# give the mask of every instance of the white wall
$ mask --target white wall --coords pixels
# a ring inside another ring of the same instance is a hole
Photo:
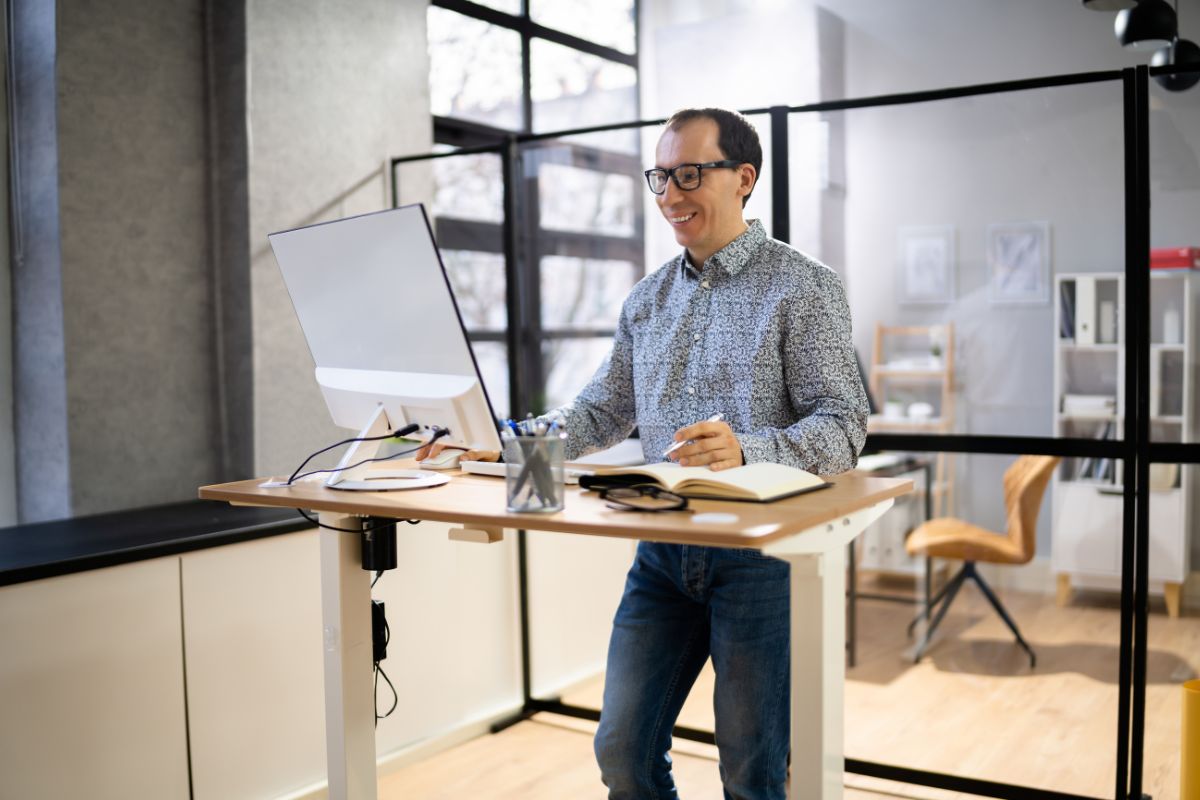
[[[953,319],[958,330],[961,430],[980,434],[1047,435],[1052,434],[1052,305],[1005,307],[989,305],[986,293],[985,227],[990,223],[1043,219],[1051,224],[1053,272],[1121,271],[1124,263],[1121,87],[1118,83],[1016,93],[847,113],[847,283],[859,351],[867,358],[874,322],[920,324]],[[1063,73],[1122,68],[1148,60],[1122,51],[1112,35],[1113,15],[1088,11],[1076,3],[1050,4],[1028,0],[999,4],[979,0],[881,4],[849,0],[826,0],[821,4],[846,20],[846,95],[856,97]],[[953,305],[923,308],[899,305],[893,290],[898,225],[954,224],[958,235],[958,299]],[[1196,92],[1175,96],[1152,86],[1155,137],[1176,143],[1171,165],[1159,164],[1158,176],[1173,176],[1200,152],[1200,107]],[[1006,459],[960,457],[960,514],[998,530],[1004,523],[1002,498],[997,489]],[[1166,190],[1164,180],[1155,179],[1153,205],[1153,244],[1192,243],[1200,213],[1200,187]],[[1184,32],[1200,37],[1200,2],[1183,2]],[[1038,552],[1048,553],[1048,509],[1044,508]]]
[[[792,243],[831,262],[844,277],[854,319],[855,343],[865,362],[870,358],[875,322],[923,324],[952,319],[958,328],[960,430],[978,433],[1049,435],[1052,429],[1051,306],[993,307],[986,297],[985,233],[989,223],[1038,220],[1051,222],[1052,268],[1056,272],[1120,270],[1123,263],[1123,199],[1121,89],[1107,84],[823,115],[792,115],[789,126],[812,132],[791,144]],[[869,0],[818,0],[814,3],[753,3],[735,0],[689,3],[666,0],[642,4],[643,108],[647,116],[665,114],[682,104],[714,103],[736,108],[847,97],[860,97],[1084,71],[1118,69],[1149,60],[1122,50],[1112,34],[1113,14],[1092,12],[1075,2],[959,0],[876,2]],[[1174,95],[1152,87],[1153,245],[1197,243],[1195,220],[1200,218],[1200,89]],[[952,224],[957,228],[958,290],[954,305],[918,307],[898,304],[895,279],[898,226]],[[1004,526],[999,483],[1006,459],[960,457],[959,511],[983,525]],[[647,204],[651,264],[676,252],[668,234],[655,228],[656,208]],[[1200,40],[1200,0],[1182,0],[1183,35]],[[827,146],[819,130],[823,121],[835,133]],[[845,135],[842,176],[838,137]],[[828,183],[812,174],[828,168]]]

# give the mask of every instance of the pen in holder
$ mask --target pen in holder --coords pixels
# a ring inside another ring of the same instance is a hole
[[[503,446],[506,465],[507,509],[512,512],[556,512],[562,510],[564,499],[564,442],[559,434],[520,436],[508,439]]]

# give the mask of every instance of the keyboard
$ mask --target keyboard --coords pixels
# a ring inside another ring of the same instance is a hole
[[[463,471],[472,474],[502,477],[506,475],[506,464],[501,462],[467,461],[462,461],[459,466]],[[578,484],[579,475],[592,474],[591,470],[567,466],[564,470],[564,483],[569,484]]]

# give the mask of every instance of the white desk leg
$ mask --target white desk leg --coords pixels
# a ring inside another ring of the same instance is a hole
[[[844,546],[820,554],[787,556],[791,566],[791,769],[789,792],[790,800],[839,800],[843,795],[844,767],[844,709],[843,702],[845,630],[845,563]]]
[[[846,545],[893,505],[893,500],[888,500],[764,547],[764,552],[789,561],[791,567],[790,628],[791,666],[791,700],[790,719],[791,769],[788,800],[840,800],[844,793],[844,721]]]
[[[376,800],[376,770],[370,593],[370,573],[361,568],[361,539],[359,535],[321,528],[319,533],[323,627],[326,736],[329,800]],[[319,518],[323,524],[344,528],[360,527],[360,518],[322,511]]]

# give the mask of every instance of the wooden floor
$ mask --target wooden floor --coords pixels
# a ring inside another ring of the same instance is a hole
[[[1002,598],[1039,656],[1035,671],[976,589],[963,589],[922,663],[914,666],[905,653],[912,647],[903,630],[913,610],[908,606],[876,601],[860,601],[858,667],[848,670],[846,692],[846,756],[853,758],[1096,797],[1114,796],[1119,614],[1114,595],[1079,595],[1068,608],[1056,608],[1052,597],[1001,592]],[[526,800],[606,797],[591,752],[592,723],[546,715],[497,735],[482,737],[381,778],[379,797],[432,800],[467,797]],[[1170,618],[1152,603],[1149,633],[1144,791],[1157,798],[1176,797],[1179,791],[1181,684],[1200,673],[1200,617]],[[676,781],[685,800],[721,799],[715,747],[679,741],[673,754]],[[961,795],[847,775],[847,798],[953,798]],[[679,718],[682,725],[712,730],[712,672],[705,669]],[[580,705],[599,707],[601,679],[564,699]]]

